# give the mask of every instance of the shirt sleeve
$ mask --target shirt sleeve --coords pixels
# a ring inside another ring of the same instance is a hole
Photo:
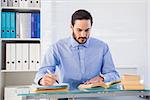
[[[57,65],[59,65],[59,60],[58,59],[57,52],[56,52],[57,50],[56,46],[52,45],[54,46],[50,46],[44,56],[41,66],[39,70],[36,74],[34,81],[36,84],[39,84],[39,80],[47,73],[47,69],[48,69],[53,73],[54,73]]]
[[[119,73],[116,71],[112,58],[111,54],[109,50],[108,46],[107,44],[104,50],[103,61],[101,72],[102,76],[103,74],[104,82],[108,82],[118,80],[120,79]]]

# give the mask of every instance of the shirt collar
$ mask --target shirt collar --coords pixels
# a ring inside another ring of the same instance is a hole
[[[89,45],[89,40],[90,39],[89,37],[87,41],[85,42],[87,43],[81,44],[79,44],[73,37],[72,35],[70,38],[71,47],[72,46],[74,48],[78,46],[88,47]]]

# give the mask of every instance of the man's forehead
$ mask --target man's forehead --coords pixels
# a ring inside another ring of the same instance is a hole
[[[91,22],[90,19],[78,19],[74,21],[76,22],[75,23],[88,22],[92,23]]]
[[[76,29],[85,30],[92,29],[90,28],[84,28],[86,29],[77,27]]]
[[[76,20],[74,26],[75,29],[86,30],[90,29],[91,28],[91,24],[90,20]]]

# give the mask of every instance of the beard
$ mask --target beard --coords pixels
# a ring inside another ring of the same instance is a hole
[[[79,44],[83,44],[86,43],[86,42],[88,38],[89,37],[76,37],[74,31],[73,33],[73,37]]]

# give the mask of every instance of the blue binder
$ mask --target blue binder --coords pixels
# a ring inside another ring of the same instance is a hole
[[[10,38],[10,21],[11,23],[10,18],[10,12],[6,12],[6,29],[5,27],[6,31],[6,36],[5,34],[6,37],[4,38]]]
[[[6,26],[6,13],[5,12],[1,12],[1,38],[6,38],[6,28],[5,30]]]
[[[37,13],[34,13],[34,38],[36,38],[37,34]]]
[[[10,15],[10,21],[11,19],[10,28],[11,32],[10,33],[10,37],[12,38],[16,38],[16,13],[15,12],[11,12]]]
[[[35,38],[35,13],[31,13],[31,38]]]
[[[40,38],[40,13],[36,13],[36,38]]]

